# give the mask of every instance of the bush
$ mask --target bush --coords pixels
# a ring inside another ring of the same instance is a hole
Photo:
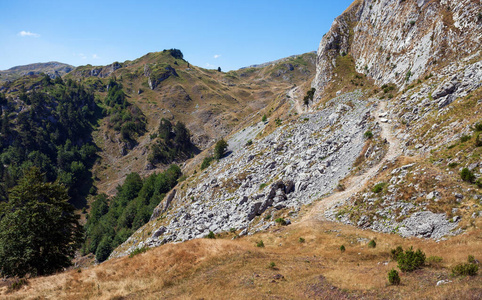
[[[460,137],[461,144],[462,143],[466,142],[471,139],[471,136],[467,135],[463,135],[462,137]]]
[[[201,170],[203,170],[210,166],[211,162],[215,159],[211,156],[207,157],[205,157],[201,165]]]
[[[299,237],[299,243],[304,243],[305,241],[306,240],[302,237]]]
[[[276,265],[274,262],[270,262],[270,264],[268,266],[269,269],[275,269]]]
[[[425,254],[419,249],[415,252],[413,251],[413,247],[410,247],[410,248],[399,254],[397,260],[399,269],[404,272],[411,272],[423,266],[425,262]]]
[[[442,261],[443,260],[442,257],[436,256],[430,256],[427,258],[427,262],[430,266],[434,267],[438,267]]]
[[[376,248],[376,242],[373,240],[371,240],[368,244],[368,248]]]
[[[214,151],[214,158],[217,159],[221,159],[225,152],[228,146],[228,143],[222,139],[216,143]]]
[[[477,132],[482,131],[482,122],[477,122],[479,123],[475,123],[474,126],[473,130]]]
[[[461,179],[464,181],[471,183],[474,181],[475,177],[475,175],[467,168],[463,168],[460,174],[461,175]]]
[[[370,131],[366,131],[364,134],[365,137],[369,139],[371,139],[373,137],[373,133]]]
[[[263,241],[261,240],[255,244],[257,245],[255,246],[260,247],[264,247],[265,246]]]
[[[249,146],[253,144],[252,140],[251,139],[247,141],[245,145],[245,146]]]
[[[341,245],[340,248],[339,248],[342,253],[346,251],[344,250],[346,250],[344,245]]]
[[[275,222],[283,226],[287,224],[285,220],[282,218],[278,218],[274,220],[276,221]]]
[[[18,279],[17,277],[12,284],[9,285],[7,290],[10,292],[11,291],[15,291],[19,290],[22,286],[27,285],[28,285],[28,283],[27,279],[23,278]]]
[[[147,252],[149,249],[150,248],[146,246],[142,246],[144,247],[137,248],[129,254],[129,258],[131,258],[139,254]]]
[[[206,235],[206,238],[211,239],[215,239],[215,235],[212,231],[208,231],[210,232]]]
[[[455,276],[476,276],[478,271],[478,265],[477,265],[473,263],[466,263],[462,264],[459,264],[452,268],[452,274]]]
[[[477,147],[481,147],[482,145],[482,140],[480,136],[480,134],[477,134],[475,142],[475,146]]]
[[[387,183],[382,182],[377,184],[372,188],[372,192],[376,193],[380,193],[383,189],[386,184]]]
[[[390,254],[392,259],[396,261],[397,261],[400,254],[403,253],[403,248],[401,246],[397,246],[397,248],[393,249],[391,249]]]
[[[394,269],[393,269],[388,272],[388,280],[391,285],[399,285],[400,283],[400,278],[398,272]]]
[[[266,122],[267,121],[267,117],[265,113],[262,118],[262,122]]]

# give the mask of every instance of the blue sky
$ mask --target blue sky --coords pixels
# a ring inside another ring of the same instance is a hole
[[[195,65],[207,68],[215,68],[219,66],[225,71],[316,50],[322,37],[329,29],[333,20],[351,4],[352,0],[324,1],[317,0],[239,1],[185,1],[179,0],[139,1],[90,1],[46,1],[0,0],[0,71],[14,66],[39,62],[58,61],[75,65],[105,65],[117,61],[133,60],[149,52],[159,51],[176,47],[182,51],[186,60]]]

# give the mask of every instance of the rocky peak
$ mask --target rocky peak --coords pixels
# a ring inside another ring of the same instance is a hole
[[[481,10],[480,2],[465,0],[445,0],[440,1],[418,0],[356,0],[343,14],[336,18],[327,34],[321,40],[317,54],[317,73],[312,85],[317,91],[317,100],[333,78],[333,70],[336,66],[336,56],[349,54],[354,58],[357,72],[363,73],[374,80],[376,84],[394,83],[400,88],[441,67],[452,59],[460,59],[478,51],[481,42],[482,24],[478,14]]]

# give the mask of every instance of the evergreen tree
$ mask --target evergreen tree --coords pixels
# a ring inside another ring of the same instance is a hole
[[[82,231],[72,205],[68,203],[69,198],[66,188],[58,183],[44,183],[43,176],[37,168],[33,166],[10,192],[8,201],[0,206],[0,271],[3,276],[45,275],[53,273],[71,265],[71,261],[82,239]]]
[[[228,143],[222,139],[216,143],[214,153],[214,158],[217,159],[221,159],[224,154],[228,146]]]

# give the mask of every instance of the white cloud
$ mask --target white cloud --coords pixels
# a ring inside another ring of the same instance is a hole
[[[22,31],[18,33],[19,36],[24,37],[36,37],[36,38],[40,37],[40,34],[29,32],[31,31]]]
[[[216,59],[222,56],[219,54],[215,54],[214,57]]]
[[[216,66],[209,63],[206,63],[206,67],[209,68],[218,68]]]
[[[82,59],[87,59],[87,56],[83,53],[73,53],[73,55],[81,58]]]
[[[100,58],[97,54],[93,54],[92,57],[94,59],[100,59]]]

